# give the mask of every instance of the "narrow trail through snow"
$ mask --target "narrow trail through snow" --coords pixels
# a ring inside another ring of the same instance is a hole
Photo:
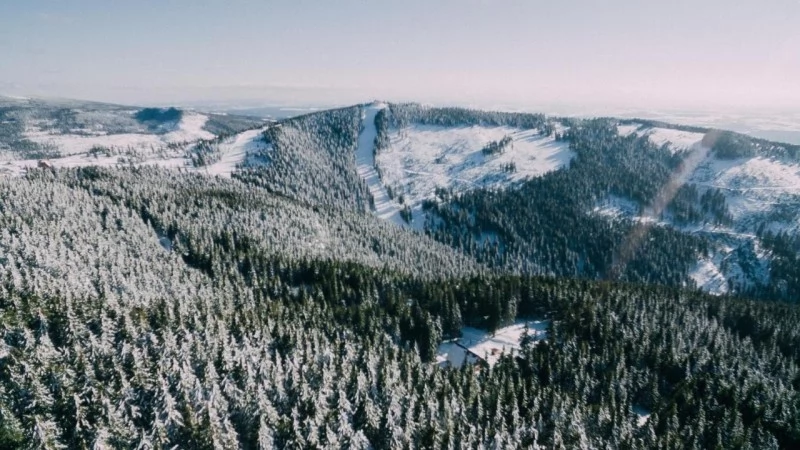
[[[232,173],[236,168],[238,164],[242,163],[248,156],[263,147],[268,146],[261,135],[267,127],[245,131],[234,136],[231,142],[223,142],[220,146],[221,157],[219,161],[206,167],[198,169],[210,175],[218,175],[223,177],[230,178]]]
[[[377,131],[375,124],[375,115],[386,106],[380,102],[367,106],[362,117],[363,129],[359,136],[356,157],[357,170],[360,177],[366,181],[370,192],[374,200],[375,208],[375,214],[381,219],[390,221],[401,226],[408,226],[400,215],[400,206],[389,197],[387,189],[383,184],[375,168],[374,148]]]

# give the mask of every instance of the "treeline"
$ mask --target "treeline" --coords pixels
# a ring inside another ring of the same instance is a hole
[[[402,128],[412,123],[450,127],[459,126],[506,126],[523,129],[543,129],[547,123],[546,117],[542,114],[514,113],[491,111],[452,107],[436,108],[410,103],[407,104],[390,104],[386,116],[389,120],[388,125],[397,128]],[[383,122],[378,124],[379,133],[383,128]]]

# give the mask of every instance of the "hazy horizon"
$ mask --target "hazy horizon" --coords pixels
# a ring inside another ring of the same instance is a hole
[[[753,1],[733,3],[723,1],[644,3],[571,1],[558,3],[462,1],[373,3],[300,1],[296,2],[141,1],[130,5],[91,0],[68,2],[36,0],[0,4],[0,92],[7,94],[62,97],[131,104],[214,103],[316,105],[354,103],[374,98],[460,104],[602,108],[665,108],[796,109],[800,101],[800,28],[800,1],[773,1],[769,6]]]

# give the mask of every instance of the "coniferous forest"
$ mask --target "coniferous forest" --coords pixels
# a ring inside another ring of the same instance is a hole
[[[286,119],[266,130],[260,164],[239,167],[230,179],[149,167],[31,169],[20,178],[0,177],[0,448],[159,448],[564,449],[800,448],[800,321],[797,236],[764,228],[756,232],[773,256],[770,281],[731,290],[735,295],[710,296],[695,288],[686,274],[691,263],[715,245],[712,237],[588,214],[593,201],[611,194],[650,204],[687,155],[670,152],[641,137],[619,135],[609,119],[573,121],[536,115],[392,105],[376,115],[378,153],[388,144],[390,128],[409,123],[448,126],[483,124],[538,129],[568,143],[577,156],[568,167],[508,188],[438,193],[438,200],[426,202],[427,223],[418,233],[375,218],[373,197],[357,171],[355,153],[364,105]],[[519,353],[502,355],[497,363],[441,367],[435,363],[438,346],[471,326],[492,332],[521,319],[548,320],[547,340],[524,340]],[[723,195],[686,185],[663,210],[678,221],[731,223]],[[732,136],[719,140],[721,155],[741,150],[783,152]],[[490,156],[504,152],[505,138],[485,147]],[[646,235],[634,252],[629,247],[627,236]],[[476,238],[488,233],[496,238],[487,243]]]

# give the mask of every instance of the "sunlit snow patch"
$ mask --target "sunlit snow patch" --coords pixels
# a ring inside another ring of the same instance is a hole
[[[637,416],[637,424],[640,428],[645,425],[651,416],[651,412],[640,406],[633,405],[632,409],[633,413]]]
[[[719,264],[721,261],[721,256],[714,258],[702,258],[689,273],[689,277],[693,280],[699,289],[712,294],[726,294],[729,290],[727,279],[720,270]]]
[[[619,136],[627,136],[635,133],[637,136],[647,136],[650,141],[657,146],[661,146],[667,144],[670,150],[674,152],[689,149],[695,144],[702,141],[705,133],[684,131],[675,129],[654,127],[644,127],[639,124],[629,124],[627,125],[618,125],[617,129]]]
[[[395,191],[395,198],[402,194],[406,204],[414,206],[434,196],[436,188],[443,188],[459,192],[477,188],[505,187],[513,182],[540,176],[568,165],[574,155],[565,142],[557,142],[551,137],[539,135],[538,130],[524,130],[507,127],[487,127],[481,126],[459,127],[448,127],[424,125],[413,125],[408,127],[391,131],[389,148],[381,150],[377,157],[383,183]],[[504,137],[510,137],[512,141],[501,154],[486,155],[482,151],[489,143],[501,141]]]
[[[59,134],[36,125],[31,125],[25,134],[26,138],[38,144],[53,148],[64,156],[86,153],[96,147],[102,147],[119,151],[133,150],[146,153],[153,153],[170,143],[189,142],[201,139],[212,139],[215,135],[203,129],[208,119],[206,115],[194,112],[186,111],[174,130],[162,135],[147,133],[106,134],[100,131],[89,134]]]

